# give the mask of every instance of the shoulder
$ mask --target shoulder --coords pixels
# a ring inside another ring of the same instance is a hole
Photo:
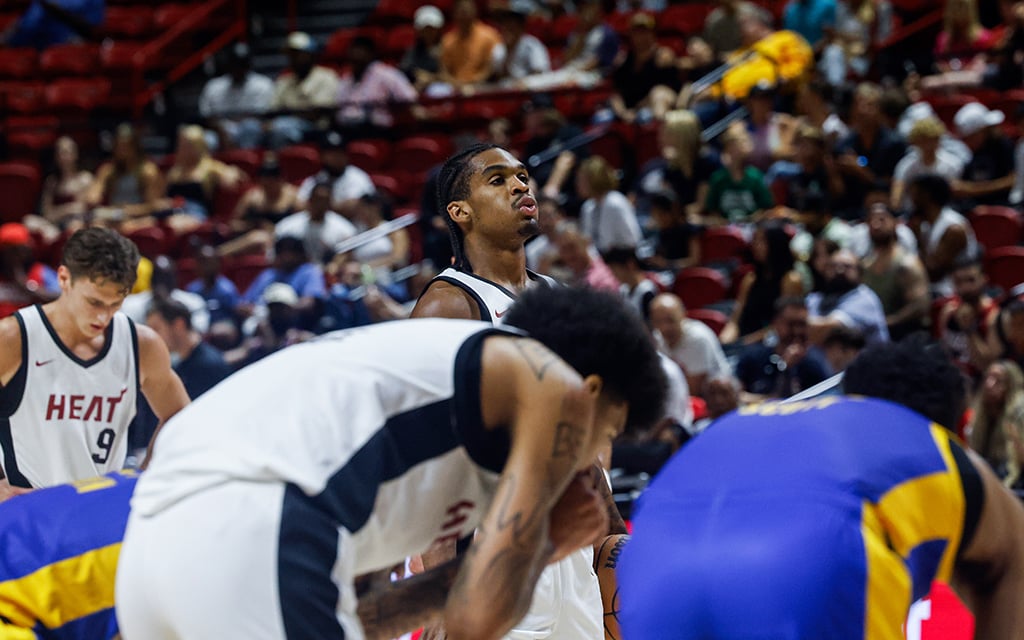
[[[410,317],[415,318],[433,317],[481,320],[479,310],[475,302],[468,293],[460,287],[442,280],[434,280],[429,285],[415,305]]]
[[[139,368],[145,371],[152,371],[170,367],[169,353],[163,340],[148,326],[138,323],[134,323],[138,342]]]
[[[20,366],[22,355],[21,327],[14,315],[0,319],[0,342],[6,346],[0,351],[0,384]]]

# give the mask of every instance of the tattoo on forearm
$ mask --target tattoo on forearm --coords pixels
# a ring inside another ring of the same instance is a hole
[[[628,533],[624,520],[614,500],[614,496],[605,478],[602,470],[597,466],[597,473],[601,474],[598,480],[597,488],[604,500],[609,521],[608,535]]]
[[[536,341],[519,339],[513,342],[514,345],[533,372],[538,381],[542,381],[547,370],[551,365],[559,360],[558,356]]]
[[[373,590],[359,599],[357,610],[368,640],[385,640],[397,637],[416,628],[442,620],[448,593],[458,574],[463,558],[459,557],[425,573]]]

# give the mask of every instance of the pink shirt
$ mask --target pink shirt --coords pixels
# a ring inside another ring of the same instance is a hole
[[[393,119],[387,105],[394,103],[410,103],[415,101],[417,97],[416,91],[403,73],[396,68],[379,61],[371,62],[357,83],[351,72],[345,74],[339,81],[337,96],[340,107],[337,118],[341,124],[356,124],[368,121],[373,124],[384,127],[391,126]]]
[[[584,277],[585,283],[590,287],[599,290],[603,290],[615,292],[619,291],[621,284],[611,271],[607,264],[599,257],[593,257],[589,268]]]

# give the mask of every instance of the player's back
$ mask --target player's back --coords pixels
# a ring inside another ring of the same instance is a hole
[[[134,473],[111,474],[75,483],[35,491],[0,504],[0,637],[20,638],[20,630],[35,629],[43,637],[55,640],[96,640],[112,638],[118,633],[113,608],[117,560],[129,513],[129,500],[136,483]]]
[[[495,438],[480,432],[479,383],[483,338],[501,331],[476,321],[426,319],[395,322],[328,334],[310,342],[290,347],[234,374],[170,420],[156,440],[154,457],[133,501],[133,509],[142,517],[159,512],[189,495],[228,482],[282,482],[295,485],[348,531],[357,534],[358,561],[373,565],[399,548],[413,554],[422,550],[422,535],[434,535],[451,516],[445,510],[461,501],[465,535],[482,514],[507,453],[507,435],[496,463],[480,464],[474,444],[486,449]]]
[[[681,597],[680,602],[718,612],[732,606],[744,611],[732,624],[755,620],[765,637],[899,637],[899,625],[912,601],[926,593],[933,578],[948,579],[963,531],[966,507],[957,458],[963,455],[941,427],[900,406],[877,400],[830,397],[795,403],[767,403],[725,416],[671,459],[641,499],[632,542],[622,560],[625,631],[632,625],[642,638],[652,621],[628,603],[643,602],[648,585],[659,581],[639,569],[657,566],[657,554],[683,558],[689,565],[662,561],[666,571],[689,571],[694,582],[693,600]],[[701,618],[709,637],[745,636],[746,627],[731,626],[725,634],[710,612]]]

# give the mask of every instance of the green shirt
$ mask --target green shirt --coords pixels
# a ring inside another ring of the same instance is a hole
[[[710,177],[706,208],[708,212],[720,214],[731,223],[745,222],[753,213],[774,206],[773,196],[765,184],[762,172],[755,167],[749,166],[744,169],[743,175],[739,182],[735,181],[727,168],[720,168]]]

